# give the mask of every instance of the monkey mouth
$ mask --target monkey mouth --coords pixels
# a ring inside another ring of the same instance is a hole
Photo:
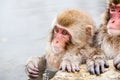
[[[54,46],[52,49],[54,53],[61,53],[63,50],[59,47]]]
[[[109,32],[120,32],[120,29],[119,29],[111,28],[113,29],[108,29]]]
[[[116,28],[111,28],[110,26],[109,30],[120,30],[120,29]]]
[[[111,35],[115,36],[120,35],[120,29],[108,29],[108,33]]]

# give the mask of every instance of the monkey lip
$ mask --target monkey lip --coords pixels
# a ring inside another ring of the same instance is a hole
[[[116,28],[109,28],[109,30],[120,30],[120,29]]]
[[[62,49],[59,47],[54,46],[53,49],[53,50],[55,53],[59,53],[62,52]]]

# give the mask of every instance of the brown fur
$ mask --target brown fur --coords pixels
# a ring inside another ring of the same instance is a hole
[[[48,44],[46,48],[46,52],[45,56],[46,62],[46,69],[55,70],[59,70],[60,66],[62,68],[67,66],[65,65],[69,65],[70,68],[72,63],[74,65],[78,67],[79,67],[79,64],[84,63],[88,57],[90,58],[89,56],[91,55],[92,58],[92,55],[90,54],[96,53],[94,49],[90,47],[91,42],[93,34],[95,30],[94,22],[93,21],[90,15],[87,13],[81,10],[77,9],[67,9],[58,14],[54,21],[52,25],[52,27],[51,31],[49,35],[49,39]],[[71,38],[68,44],[66,44],[66,48],[67,47],[64,52],[60,53],[57,54],[53,52],[51,48],[52,48],[52,45],[51,45],[53,38],[53,33],[54,35],[53,30],[55,25],[59,25],[64,29],[65,29],[70,33],[71,37]],[[76,68],[71,69],[74,71],[75,71]],[[39,64],[43,65],[40,63],[39,63]],[[78,71],[78,68],[77,69]]]
[[[87,13],[81,10],[75,9],[68,9],[66,10],[65,10],[58,14],[55,24],[58,24],[62,26],[67,30],[68,30],[72,37],[71,41],[70,42],[68,46],[67,44],[67,51],[66,49],[65,53],[61,54],[57,54],[57,56],[61,56],[59,57],[61,58],[58,57],[56,58],[61,61],[62,57],[60,57],[62,56],[66,53],[68,52],[73,53],[79,53],[80,49],[84,47],[85,45],[90,44],[90,41],[92,37],[95,30],[94,22],[93,21],[90,15]],[[50,61],[53,66],[51,59],[52,60],[57,60],[55,59],[54,59],[56,55],[56,54],[54,54],[49,50],[51,50],[50,47],[51,48],[50,45],[49,46],[49,48],[46,48],[47,49],[46,52],[47,50],[47,55],[50,55],[46,58],[49,62],[50,64]],[[86,36],[86,31],[84,30],[88,27],[89,28],[90,26],[91,30],[91,37],[89,38],[87,34]],[[54,64],[59,66],[60,64],[59,62],[58,64],[59,61],[57,63]],[[53,36],[50,36],[50,40],[51,38]],[[53,57],[49,57],[52,55],[53,55]],[[50,43],[52,42],[48,43],[50,44]]]
[[[87,66],[90,73],[99,75],[100,74],[104,72],[104,69],[108,67],[109,65],[107,61],[109,59],[114,59],[114,66],[117,67],[115,68],[120,70],[120,63],[119,65],[120,61],[120,34],[118,35],[112,35],[108,33],[107,26],[110,19],[110,8],[113,3],[116,4],[120,4],[120,0],[107,0],[107,7],[104,13],[103,18],[104,19],[102,24],[101,24],[99,28],[95,33],[93,39],[93,44],[95,44],[94,46],[97,48],[99,48],[97,54],[92,54],[93,56],[92,58],[87,60]]]
[[[112,58],[113,59],[120,51],[119,52],[120,48],[119,49],[120,45],[120,36],[119,35],[117,36],[112,36],[107,33],[107,30],[106,25],[101,25],[101,26],[97,31],[94,37],[94,44],[95,42],[96,46],[99,46],[103,51],[104,49],[105,53],[108,57],[108,58]]]
[[[103,12],[103,17],[104,21],[103,19],[103,24],[107,25],[108,22],[110,18],[109,6],[110,7],[112,3],[116,4],[120,4],[120,0],[107,0],[107,7],[104,13]]]
[[[88,16],[90,15],[85,12],[81,10],[75,9],[68,9],[58,14],[57,19],[58,24],[62,25],[60,26],[69,27],[74,27],[74,24],[78,24],[85,23],[83,24],[93,25],[93,21],[89,19],[92,19],[91,16]],[[87,19],[88,19],[88,20],[87,21]]]
[[[110,6],[112,3],[117,4],[119,4],[120,2],[120,0],[107,0],[107,4]]]
[[[120,0],[107,0],[107,7],[105,13],[104,11],[103,19],[104,19],[102,24],[101,24],[99,28],[95,33],[93,37],[93,43],[96,48],[99,48],[97,54],[91,54],[94,56],[90,59],[88,58],[87,62],[87,66],[90,73],[99,75],[100,74],[104,72],[104,69],[108,67],[109,66],[107,60],[110,59],[114,59],[113,62],[116,69],[120,70],[120,34],[115,35],[109,34],[107,28],[108,30],[107,26],[110,19],[110,10],[111,4],[120,4]],[[95,52],[97,51],[93,52],[93,53],[97,53]]]
[[[116,4],[120,4],[120,0],[108,0],[108,5],[109,5],[107,9],[107,12],[103,13],[106,14],[104,16],[104,20],[106,21],[103,21],[107,23],[103,23],[97,31],[94,37],[94,41],[97,45],[98,46],[104,50],[107,56],[108,53],[109,54],[108,57],[110,58],[114,58],[120,51],[120,47],[119,49],[120,45],[120,35],[114,36],[111,35],[107,33],[107,24],[110,18],[108,17],[110,17],[109,8],[112,3]],[[105,48],[109,47],[109,49],[108,50]]]

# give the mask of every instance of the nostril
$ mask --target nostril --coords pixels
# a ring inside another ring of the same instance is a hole
[[[59,41],[56,41],[56,43],[59,43]]]
[[[113,24],[115,21],[112,21]]]

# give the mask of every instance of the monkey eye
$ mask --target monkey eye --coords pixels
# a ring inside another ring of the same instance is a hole
[[[63,30],[62,33],[63,35],[67,35],[68,34],[66,30]]]
[[[113,7],[111,7],[111,11],[114,12],[115,10],[115,8]]]
[[[56,27],[54,30],[55,33],[58,33],[59,31],[58,27],[57,29]]]

